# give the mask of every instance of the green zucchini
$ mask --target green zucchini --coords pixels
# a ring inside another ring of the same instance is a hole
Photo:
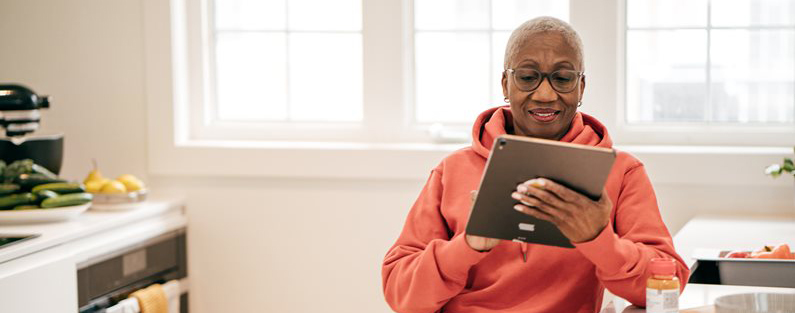
[[[4,184],[0,183],[0,196],[11,194],[16,192],[20,190],[20,186],[15,184]]]
[[[36,197],[37,197],[36,202],[37,205],[40,205],[44,200],[57,197],[60,196],[56,192],[49,190],[42,190],[35,193]]]
[[[36,205],[32,205],[28,204],[29,205],[22,205],[16,206],[12,209],[15,210],[26,210],[41,209],[40,207]]]
[[[35,203],[36,196],[31,193],[21,193],[19,194],[14,194],[2,197],[0,197],[0,209],[10,209],[17,206],[31,204]]]
[[[44,190],[50,190],[55,192],[59,194],[80,193],[84,192],[85,188],[82,184],[78,183],[50,183],[34,186],[31,191],[35,193]]]
[[[14,179],[14,183],[18,184],[22,188],[28,190],[36,186],[45,184],[56,183],[64,183],[68,181],[56,178],[52,178],[42,174],[32,173],[30,174],[20,174]]]
[[[69,206],[79,205],[84,204],[89,202],[93,199],[93,195],[89,193],[73,193],[71,194],[59,195],[59,196],[52,198],[45,199],[41,204],[41,208],[49,208]]]

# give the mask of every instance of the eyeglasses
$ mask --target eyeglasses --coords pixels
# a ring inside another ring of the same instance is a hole
[[[505,70],[514,76],[514,81],[518,89],[525,92],[531,92],[536,90],[541,84],[546,77],[554,90],[560,93],[567,93],[573,91],[577,86],[580,80],[579,78],[585,74],[581,71],[567,70],[560,70],[549,73],[543,73],[534,69],[525,68],[513,69],[509,69]]]

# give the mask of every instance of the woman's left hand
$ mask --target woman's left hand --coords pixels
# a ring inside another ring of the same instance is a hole
[[[524,182],[518,186],[512,197],[522,203],[515,205],[514,209],[526,214],[555,224],[568,239],[575,243],[585,242],[593,239],[608,225],[612,204],[605,189],[599,201],[594,201],[583,195],[548,179],[538,178]]]

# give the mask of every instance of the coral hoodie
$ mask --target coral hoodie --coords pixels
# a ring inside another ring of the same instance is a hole
[[[394,311],[405,313],[451,312],[458,313],[513,312],[597,312],[600,308],[604,288],[636,305],[645,306],[645,289],[650,259],[658,257],[674,258],[678,263],[677,274],[683,288],[690,271],[674,250],[671,237],[661,218],[653,189],[642,163],[628,153],[617,151],[617,157],[606,183],[607,194],[614,205],[609,225],[593,240],[576,244],[574,249],[503,241],[489,252],[477,252],[466,244],[464,233],[471,206],[470,190],[477,190],[494,138],[506,132],[506,121],[513,121],[508,106],[490,109],[479,116],[473,128],[473,144],[446,157],[431,173],[427,182],[410,211],[401,234],[385,256],[382,268],[383,287],[386,300]],[[612,143],[604,126],[594,118],[577,112],[568,131],[560,141],[610,148]]]

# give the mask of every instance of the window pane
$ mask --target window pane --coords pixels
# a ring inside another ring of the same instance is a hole
[[[288,0],[288,14],[289,28],[295,30],[352,31],[359,31],[362,27],[361,17],[362,13],[361,0]]]
[[[492,2],[492,25],[494,29],[507,30],[511,31],[527,20],[539,16],[552,16],[568,22],[569,12],[569,1],[531,0],[496,0]]]
[[[416,57],[416,119],[420,122],[454,122],[471,123],[482,110],[493,105],[489,100],[489,87],[491,84],[489,72],[490,65],[489,50],[490,39],[487,33],[448,33],[422,32],[415,35]]]
[[[493,106],[506,104],[504,102],[504,96],[502,92],[501,77],[504,67],[504,56],[507,42],[511,32],[509,31],[495,31],[492,35],[492,58],[491,71],[492,75],[489,84],[492,86],[491,91],[491,101],[488,103]]]
[[[712,15],[711,19],[713,26],[730,26],[773,25],[791,25],[795,24],[795,0],[721,0],[719,1],[712,1],[711,6]]]
[[[707,0],[627,0],[627,24],[630,28],[637,27],[672,27],[695,26],[706,26],[707,20]],[[723,1],[723,0],[713,1],[713,3]]]
[[[215,28],[228,30],[232,29],[259,30],[282,30],[286,28],[285,11],[285,6],[286,0],[214,0],[215,18]]]
[[[420,30],[486,29],[489,28],[489,0],[414,0],[414,9],[415,29]]]
[[[627,86],[626,105],[628,122],[671,122],[704,121],[706,106],[706,30],[644,31],[638,31],[627,32],[627,71],[626,78]]]
[[[297,121],[362,121],[362,38],[360,34],[296,33],[289,35],[290,57],[289,66],[291,107],[290,118]]]
[[[714,30],[712,34],[712,91],[713,117],[716,121],[727,122],[792,122],[795,103],[795,43],[795,30]]]
[[[278,33],[219,33],[216,39],[216,83],[218,117],[222,120],[283,120],[287,118],[286,86],[285,80],[286,74],[285,35]]]

